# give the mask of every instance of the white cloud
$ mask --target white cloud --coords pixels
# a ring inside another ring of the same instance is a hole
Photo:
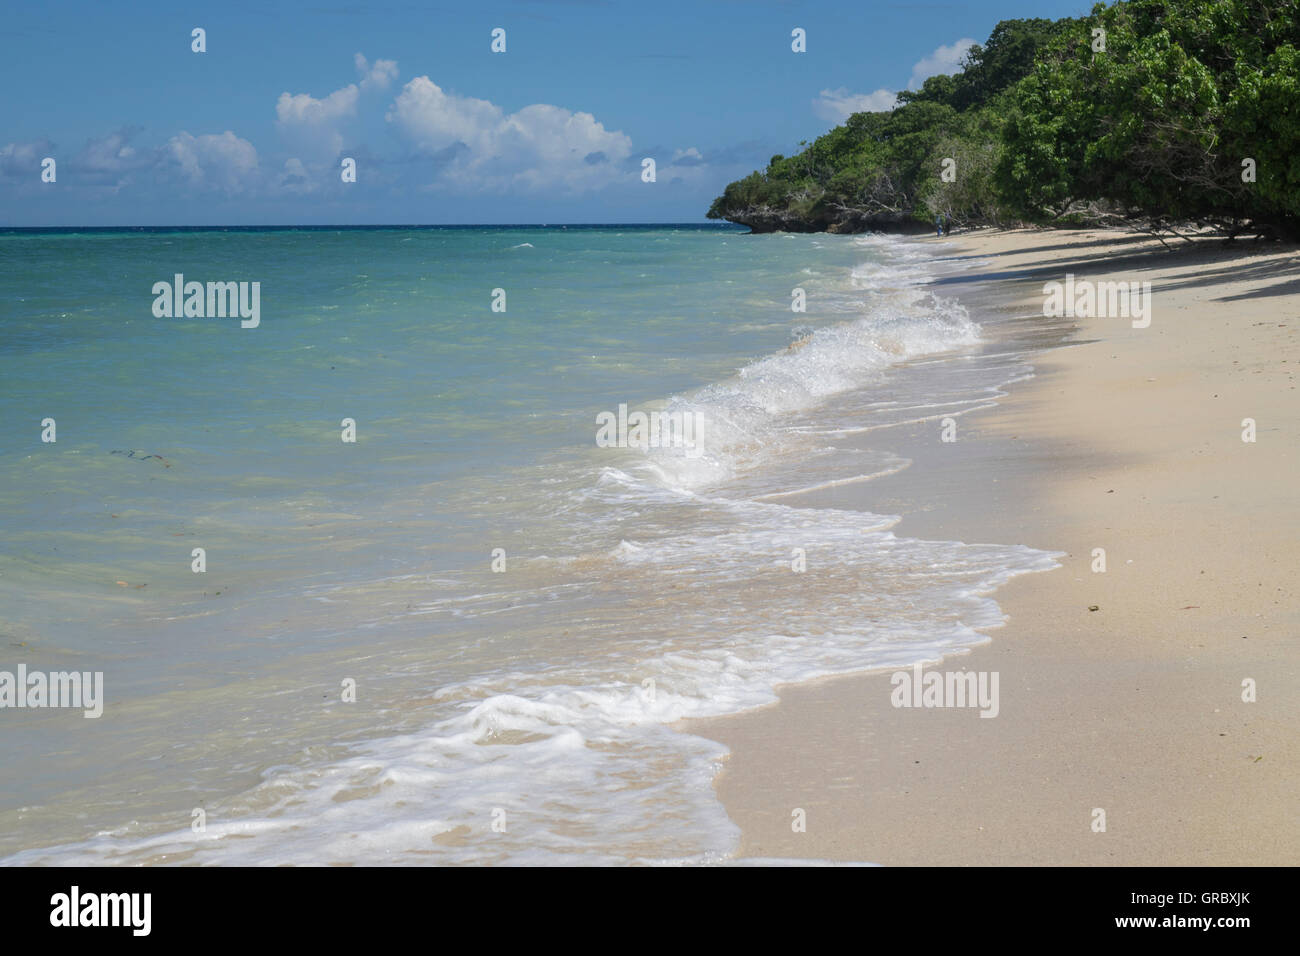
[[[230,131],[219,134],[205,134],[197,137],[183,131],[168,141],[164,149],[165,162],[178,169],[190,186],[216,188],[232,194],[248,190],[254,183],[258,168],[258,158],[256,150],[250,142],[240,138]]]
[[[360,86],[362,91],[368,91],[372,89],[386,89],[399,73],[396,61],[380,59],[369,65],[366,57],[359,52],[354,55],[354,63],[358,73],[361,77]]]
[[[407,83],[386,114],[386,120],[396,125],[419,145],[427,149],[441,150],[460,142],[474,151],[482,153],[488,150],[492,134],[504,124],[504,112],[490,101],[447,94],[425,75]]]
[[[622,132],[608,130],[590,114],[544,104],[531,105],[509,115],[490,101],[445,92],[424,75],[407,82],[385,117],[417,147],[439,161],[440,179],[475,189],[504,188],[545,191],[597,188],[627,173],[623,165],[632,152],[632,140]]]
[[[399,75],[396,61],[379,59],[371,63],[361,52],[354,54],[354,64],[360,78],[360,85],[351,83],[319,99],[305,93],[295,94],[283,91],[276,103],[277,126],[295,151],[321,161],[334,158],[343,150],[344,138],[341,127],[357,116],[361,93],[383,90]]]
[[[75,171],[78,184],[95,187],[105,187],[115,192],[134,181],[139,176],[167,159],[165,151],[158,148],[135,148],[130,142],[139,132],[139,128],[127,126],[100,137],[87,140],[82,149],[68,160],[68,169]]]
[[[358,88],[354,83],[335,91],[323,99],[316,99],[307,94],[292,95],[286,92],[281,94],[276,105],[277,121],[284,124],[318,125],[336,122],[343,118],[355,115],[358,98]]]
[[[895,108],[897,93],[883,88],[870,93],[852,93],[845,87],[834,89],[824,89],[812,103],[813,113],[826,121],[842,123],[854,112],[880,112]],[[961,62],[969,49],[977,41],[967,38],[962,38],[949,45],[942,45],[914,64],[907,89],[918,91],[926,79],[932,76],[961,72]]]
[[[976,44],[975,40],[968,38],[962,38],[947,46],[942,45],[914,65],[908,86],[908,90],[919,90],[926,79],[932,76],[952,74],[961,71],[961,63],[970,47]]]
[[[18,178],[31,177],[32,181],[37,181],[41,174],[41,159],[54,153],[54,146],[47,138],[28,143],[9,143],[0,149],[0,173]]]
[[[286,92],[281,94],[276,105],[277,121],[280,129],[302,152],[314,155],[336,156],[343,148],[343,137],[338,127],[341,122],[356,115],[359,92],[356,84],[350,84],[321,99],[316,99],[307,94],[292,95]]]
[[[107,172],[117,172],[140,165],[141,158],[129,143],[135,131],[129,128],[124,128],[97,139],[88,140],[78,157],[78,165],[86,169]]]
[[[813,101],[813,111],[818,117],[837,124],[845,121],[853,112],[878,112],[892,110],[898,97],[896,93],[882,88],[872,93],[860,94],[851,93],[847,88],[842,87],[834,90],[825,89],[821,91],[818,99]]]
[[[286,160],[282,169],[276,185],[281,189],[288,192],[302,195],[314,192],[319,189],[318,177],[308,170],[300,159],[294,157]]]

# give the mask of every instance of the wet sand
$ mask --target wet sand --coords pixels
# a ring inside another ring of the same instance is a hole
[[[1152,324],[1134,329],[1128,318],[1078,318],[1071,344],[1034,355],[1035,378],[1013,384],[997,406],[957,418],[956,442],[942,443],[938,423],[922,423],[870,438],[914,459],[902,473],[806,502],[904,515],[896,534],[1031,546],[1063,553],[1060,569],[1016,578],[995,595],[1009,621],[969,654],[948,657],[936,669],[999,674],[999,714],[986,720],[973,708],[894,708],[889,673],[856,675],[784,687],[778,705],[688,726],[732,751],[714,786],[742,834],[741,856],[868,861],[892,865],[1252,865],[1300,863],[1300,390],[1300,255],[1295,246],[1177,242],[1171,250],[1148,238],[1112,231],[1013,230],[922,240],[960,273],[937,281],[938,290],[1029,330],[1043,327],[1042,347],[1059,338],[1042,312],[1047,281],[1114,279],[1151,281]],[[793,810],[806,812],[806,832],[791,828]],[[1241,440],[1247,417],[1255,421],[1256,441]],[[1254,681],[1256,700],[1243,701],[1244,681]],[[1106,571],[1095,571],[1097,548],[1105,549]]]

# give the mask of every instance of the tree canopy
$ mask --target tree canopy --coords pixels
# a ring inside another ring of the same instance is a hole
[[[971,46],[957,75],[930,77],[919,90],[902,92],[893,111],[855,114],[792,157],[774,156],[767,168],[728,185],[707,215],[747,224],[756,230],[845,231],[896,226],[945,214],[962,223],[1071,222],[1115,214],[1160,225],[1186,222],[1213,224],[1234,233],[1247,228],[1296,235],[1300,222],[1300,0],[1124,0],[1096,6],[1087,18],[1002,20],[984,44]]]

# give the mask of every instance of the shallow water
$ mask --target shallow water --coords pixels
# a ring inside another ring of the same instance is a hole
[[[0,235],[0,407],[10,425],[0,448],[0,669],[104,671],[106,704],[97,721],[70,710],[0,710],[0,850],[11,862],[699,862],[730,859],[737,836],[709,786],[723,752],[717,744],[670,728],[681,717],[723,714],[772,701],[774,684],[939,657],[987,639],[976,630],[1002,621],[991,593],[1007,576],[1054,566],[1050,556],[1030,548],[914,540],[892,533],[897,516],[786,504],[800,490],[862,482],[909,467],[888,442],[892,425],[981,408],[1028,367],[996,352],[961,303],[931,293],[934,264],[914,245],[883,237],[749,236],[724,228],[651,227]],[[151,286],[179,272],[188,279],[260,281],[261,326],[248,330],[232,318],[155,319]],[[687,415],[701,426],[694,447],[599,447],[598,416],[620,408]],[[44,418],[57,420],[57,443],[40,441]],[[356,443],[341,441],[343,418],[356,420]],[[794,288],[806,291],[807,312],[790,311]],[[191,570],[196,547],[206,549],[207,572]],[[494,289],[505,289],[505,312],[491,310]]]

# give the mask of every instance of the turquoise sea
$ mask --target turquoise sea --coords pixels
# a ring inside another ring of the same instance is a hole
[[[1052,566],[1050,556],[1022,547],[913,540],[892,532],[897,516],[798,505],[796,491],[853,485],[909,466],[890,446],[891,426],[979,407],[1025,367],[990,357],[980,319],[927,284],[938,267],[917,243],[879,236],[754,236],[717,226],[2,232],[0,237],[0,670],[104,672],[104,715],[90,720],[74,709],[0,709],[0,858],[6,862],[399,863],[705,862],[732,858],[737,833],[711,791],[722,747],[672,728],[678,718],[728,713],[773,701],[775,684],[926,659],[977,643],[1001,617],[991,592],[1010,575]],[[259,282],[260,325],[243,329],[237,317],[156,318],[152,288],[179,273],[188,281]],[[601,447],[597,420],[621,408],[696,416],[703,429],[694,448]]]

